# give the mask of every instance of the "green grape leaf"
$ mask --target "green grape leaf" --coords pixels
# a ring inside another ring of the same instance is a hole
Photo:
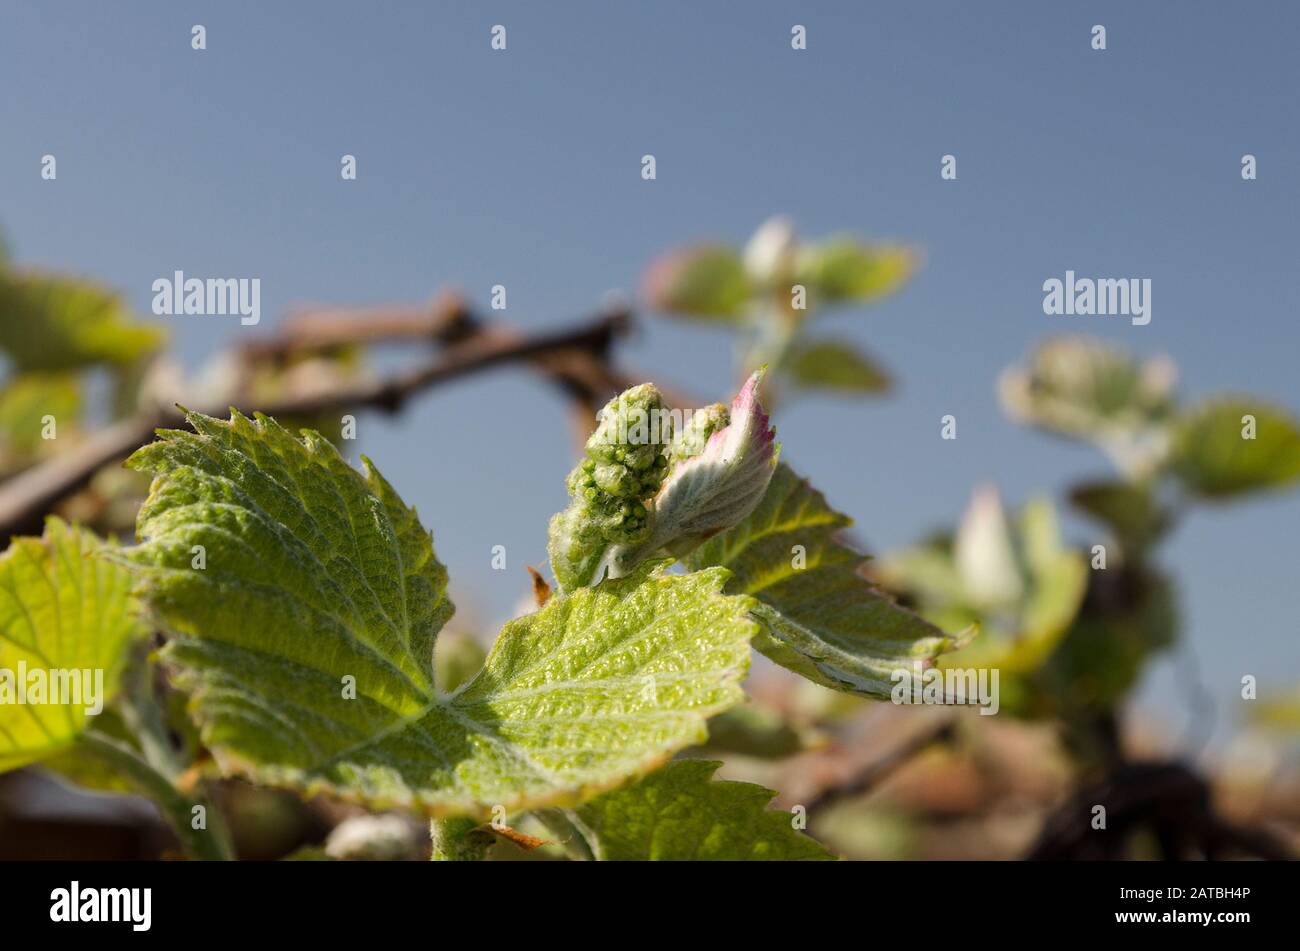
[[[1004,410],[1015,419],[1071,438],[1089,441],[1099,446],[1126,472],[1145,475],[1159,466],[1168,450],[1168,420],[1173,408],[1173,392],[1176,372],[1172,361],[1162,356],[1140,363],[1122,348],[1098,339],[1084,336],[1061,336],[1046,341],[1033,352],[1026,368],[1009,368],[1000,378],[999,391]]]
[[[142,544],[126,552],[156,622],[171,636],[162,656],[175,669],[207,746],[225,772],[310,793],[323,792],[376,807],[410,808],[432,815],[488,815],[497,804],[510,811],[575,802],[656,766],[675,751],[704,739],[706,719],[739,701],[755,624],[747,617],[751,600],[721,595],[727,572],[669,576],[643,573],[550,599],[543,609],[505,625],[479,674],[450,696],[433,686],[433,640],[451,613],[445,573],[418,518],[367,460],[359,473],[319,434],[308,431],[299,440],[268,417],[233,414],[229,422],[190,413],[194,434],[167,430],[128,463],[156,475],[137,527]]]
[[[882,393],[889,390],[892,383],[888,373],[869,357],[863,354],[851,344],[836,340],[814,340],[795,343],[782,370],[791,381],[804,388],[851,394]]]
[[[655,308],[674,314],[731,322],[745,314],[753,290],[739,253],[724,245],[705,245],[670,252],[651,264],[645,279],[645,295]]]
[[[57,754],[71,746],[115,693],[131,642],[145,633],[130,592],[131,580],[126,570],[98,554],[105,543],[90,533],[50,517],[40,538],[16,537],[0,558],[0,701],[0,773]]]
[[[1192,493],[1208,499],[1223,500],[1255,491],[1281,488],[1300,479],[1300,421],[1285,410],[1254,399],[1242,397],[1221,397],[1209,401],[1181,415],[1176,422],[1172,467],[1174,472]]]
[[[911,277],[918,267],[919,255],[905,246],[867,243],[851,236],[840,236],[799,249],[793,283],[803,284],[808,290],[810,298],[817,304],[852,302],[864,303],[881,298],[899,289]]]
[[[754,614],[765,626],[753,645],[774,661],[818,683],[844,691],[886,699],[892,690],[891,674],[899,668],[932,664],[936,655],[960,646],[958,641],[898,604],[861,574],[866,558],[837,540],[836,533],[852,524],[850,519],[829,507],[823,496],[785,464],[778,464],[764,498],[746,520],[704,543],[684,559],[692,570],[721,565],[734,573],[726,591],[758,598]]]
[[[62,276],[30,273],[0,275],[0,347],[20,370],[68,370],[98,363],[128,364],[158,349],[166,337],[162,329],[135,320],[117,295],[92,283]]]
[[[817,841],[793,828],[792,814],[767,808],[775,792],[751,783],[710,780],[722,763],[703,760],[681,760],[670,764],[629,785],[597,797],[576,811],[579,827],[598,861],[644,860],[674,861],[679,860],[733,861],[740,860],[832,860],[836,858]]]

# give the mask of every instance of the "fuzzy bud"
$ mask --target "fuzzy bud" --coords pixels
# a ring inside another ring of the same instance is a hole
[[[661,487],[669,467],[668,451],[673,437],[672,420],[657,389],[649,383],[630,388],[609,402],[601,412],[599,426],[587,441],[585,457],[566,479],[572,500],[568,509],[552,518],[549,531],[552,566],[559,584],[567,589],[592,583],[605,551],[612,545],[634,544],[650,536],[650,501]]]
[[[676,435],[669,456],[670,465],[674,467],[679,463],[702,453],[710,437],[716,432],[726,427],[730,421],[730,411],[724,404],[718,403],[695,412]]]
[[[609,577],[621,577],[630,573],[638,564],[661,550],[680,558],[711,536],[738,524],[755,509],[768,488],[779,450],[769,418],[758,399],[758,384],[765,370],[753,373],[729,408],[712,407],[694,416],[675,444],[673,468],[653,502],[652,530],[646,538],[618,545],[607,558]]]

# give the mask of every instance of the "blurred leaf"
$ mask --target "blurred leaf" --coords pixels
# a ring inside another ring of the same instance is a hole
[[[980,634],[958,653],[940,657],[940,666],[968,668],[994,667],[1002,670],[1003,707],[1016,710],[1032,686],[1016,680],[1038,668],[1055,648],[1079,610],[1087,584],[1087,566],[1081,554],[1064,545],[1053,506],[1047,499],[1033,499],[1023,507],[1014,529],[1008,522],[995,493],[977,489],[955,540],[943,537],[882,560],[876,574],[894,590],[912,596],[925,619],[948,631],[976,625]]]
[[[55,774],[61,779],[81,788],[101,792],[127,794],[139,792],[139,787],[133,783],[123,774],[102,758],[89,755],[83,750],[73,747],[54,754],[41,760],[40,767]],[[95,718],[94,727],[96,732],[113,738],[135,749],[137,743],[117,713],[111,710],[106,710]]]
[[[96,532],[102,536],[128,537],[134,534],[137,510],[148,494],[149,480],[140,473],[113,465],[107,465],[96,472],[86,487],[59,502],[58,513],[66,520],[79,524]]]
[[[1025,586],[1010,530],[997,490],[991,484],[976,488],[960,523],[953,542],[953,556],[965,600],[974,606],[983,609],[1018,603],[1024,595]]]
[[[735,707],[712,718],[708,725],[708,739],[703,748],[711,753],[731,753],[765,759],[780,759],[822,744],[825,738],[815,730],[797,725],[773,710],[751,703]]]
[[[960,602],[964,599],[964,585],[952,554],[953,539],[952,535],[943,535],[902,550],[890,553],[871,563],[870,572],[891,590],[905,592],[924,606],[927,614],[936,605]],[[938,625],[946,630],[957,629],[943,624]],[[971,616],[961,627],[976,620]]]
[[[49,518],[41,538],[16,537],[0,558],[0,585],[8,594],[0,603],[0,735],[0,773],[41,759],[69,747],[90,723],[87,707],[110,701],[116,691],[130,641],[145,634],[129,590],[131,579],[124,568],[96,554],[105,544],[90,533]],[[20,703],[18,691],[35,686],[34,676],[46,682],[39,702],[29,693],[27,703]],[[59,680],[66,691],[54,701],[54,670],[62,678],[77,670],[77,681]]]
[[[904,861],[918,858],[924,835],[923,813],[917,814],[883,800],[883,796],[842,800],[817,814],[817,834],[848,860],[865,861]],[[949,822],[943,822],[944,836],[949,836]]]
[[[1138,555],[1163,536],[1173,523],[1170,513],[1159,504],[1150,484],[1114,481],[1099,481],[1079,485],[1070,490],[1070,499],[1077,508],[1099,520],[1108,527],[1123,548],[1134,555]]]
[[[1247,705],[1251,722],[1265,728],[1291,734],[1300,733],[1300,688],[1294,687],[1289,691],[1257,700]]]
[[[487,652],[471,635],[463,632],[444,633],[440,637],[434,653],[435,679],[438,690],[449,694],[471,679],[482,668]]]
[[[744,315],[753,290],[740,256],[735,250],[723,245],[707,245],[670,252],[652,264],[645,278],[645,294],[655,308],[672,313],[730,322]]]
[[[1093,571],[1091,575],[1092,583],[1083,609],[1060,642],[1046,665],[1051,678],[1051,706],[1078,709],[1108,710],[1135,686],[1149,656],[1173,644],[1176,639],[1178,618],[1175,591],[1166,577],[1145,567],[1130,566],[1122,570]]]
[[[57,441],[43,439],[44,417],[53,416],[58,438],[70,436],[76,431],[80,418],[82,399],[80,386],[75,374],[29,372],[16,374],[0,388],[0,456],[6,469],[16,462],[24,461],[58,445]]]
[[[335,861],[321,846],[308,845],[300,847],[282,858],[281,861],[295,861],[328,862]]]
[[[803,284],[808,290],[810,298],[818,304],[829,304],[850,302],[863,303],[873,301],[896,291],[912,276],[918,265],[918,256],[913,250],[899,245],[867,243],[851,236],[840,236],[800,249],[793,283]]]
[[[332,859],[344,861],[417,861],[425,851],[429,842],[431,829],[407,815],[396,813],[376,814],[363,814],[348,817],[333,829],[326,840],[324,851]],[[480,831],[480,837],[485,835],[484,852],[493,840],[492,834]],[[455,819],[449,823],[471,825],[475,820]],[[436,822],[432,829],[439,829],[442,825]]]
[[[743,259],[746,270],[753,281],[764,287],[770,288],[786,275],[792,266],[799,244],[793,221],[788,216],[778,215],[766,220],[754,233],[744,248]]]
[[[726,589],[729,593],[751,594],[761,602],[753,613],[765,626],[753,645],[774,661],[824,686],[884,699],[890,697],[892,672],[956,647],[956,641],[879,591],[860,571],[866,558],[836,540],[836,533],[851,524],[851,520],[830,508],[823,497],[785,464],[778,464],[763,500],[745,521],[705,542],[684,560],[693,570],[719,565],[733,572]]]
[[[1220,500],[1259,490],[1280,488],[1300,478],[1300,421],[1283,409],[1251,398],[1227,397],[1209,401],[1181,415],[1176,422],[1172,469],[1190,491],[1202,497]],[[1254,416],[1254,438],[1243,438],[1246,416]]]
[[[886,392],[892,384],[887,373],[870,358],[859,351],[851,344],[836,340],[805,341],[793,343],[787,362],[781,369],[792,381],[805,388],[827,390],[850,394]]]
[[[683,760],[671,763],[632,784],[597,797],[576,811],[598,861],[660,861],[827,860],[835,858],[821,844],[794,829],[791,814],[766,808],[776,793],[756,784],[710,780],[721,763],[701,760]]]
[[[1033,351],[1027,368],[1009,368],[1002,376],[999,387],[1003,407],[1013,418],[1070,437],[1090,441],[1104,449],[1125,472],[1147,472],[1159,464],[1167,450],[1168,436],[1166,424],[1173,407],[1174,368],[1172,362],[1162,356],[1139,364],[1123,349],[1091,337],[1065,336],[1050,339]]]
[[[1048,499],[1038,498],[1027,503],[1021,512],[1020,525],[1024,561],[1029,579],[1028,593],[1021,611],[1020,632],[1016,647],[1006,660],[1006,667],[1013,672],[1035,669],[1043,662],[1078,613],[1085,594],[1089,569],[1080,554],[1064,546],[1054,508]]]
[[[0,275],[0,349],[7,353],[19,370],[67,370],[98,363],[123,364],[131,362],[156,350],[166,337],[161,328],[134,320],[118,296],[96,285],[68,277],[35,273]]]

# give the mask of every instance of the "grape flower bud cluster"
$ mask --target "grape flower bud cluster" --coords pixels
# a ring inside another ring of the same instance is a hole
[[[633,387],[611,400],[601,413],[599,426],[586,443],[585,456],[565,482],[572,498],[569,507],[551,519],[549,535],[552,569],[564,590],[597,583],[603,576],[622,577],[660,551],[679,558],[708,537],[735,524],[748,515],[763,497],[778,453],[766,415],[756,397],[762,370],[751,376],[730,407],[718,403],[694,413],[677,428],[657,389],[651,383]]]

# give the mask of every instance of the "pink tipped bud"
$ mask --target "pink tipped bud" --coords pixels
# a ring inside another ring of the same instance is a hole
[[[701,453],[677,461],[653,502],[653,530],[649,538],[638,544],[617,546],[608,561],[611,578],[626,575],[640,562],[661,549],[680,557],[708,538],[739,523],[757,507],[768,487],[779,450],[769,418],[758,398],[758,385],[764,372],[762,368],[751,376],[731,403],[729,424],[711,434]]]

